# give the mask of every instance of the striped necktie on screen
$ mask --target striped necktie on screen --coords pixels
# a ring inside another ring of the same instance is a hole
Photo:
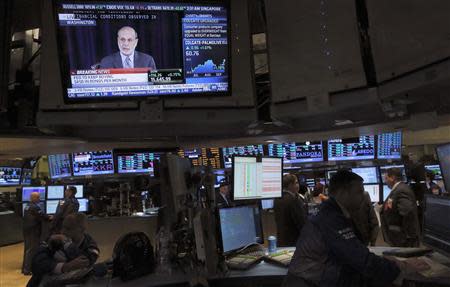
[[[125,66],[123,67],[128,68],[133,68],[132,65],[132,64],[131,60],[129,56],[128,55],[125,59]]]

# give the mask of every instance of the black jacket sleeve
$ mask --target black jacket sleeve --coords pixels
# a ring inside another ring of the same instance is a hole
[[[53,255],[49,248],[45,246],[40,246],[36,252],[35,256],[33,257],[32,264],[32,273],[33,275],[29,282],[28,281],[27,287],[37,287],[42,279],[44,275],[53,273],[52,272],[55,268],[57,264],[56,260],[54,260]]]

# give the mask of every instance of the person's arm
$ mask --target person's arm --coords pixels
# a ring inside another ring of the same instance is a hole
[[[400,270],[395,263],[371,253],[367,247],[357,238],[353,230],[343,217],[339,218],[334,217],[321,222],[317,226],[321,232],[324,239],[334,257],[342,264],[350,267],[371,282],[371,286],[385,286],[392,283],[400,275]]]
[[[47,248],[43,247],[39,247],[39,248],[34,256],[32,260],[32,270],[33,276],[41,277],[46,274],[52,274],[55,269],[57,265],[57,263],[54,259],[52,255]]]
[[[411,190],[406,189],[398,192],[397,199],[396,197],[397,203],[397,207],[400,215],[404,217],[408,215],[409,213],[413,211],[414,208],[417,208],[417,205],[415,199]]]

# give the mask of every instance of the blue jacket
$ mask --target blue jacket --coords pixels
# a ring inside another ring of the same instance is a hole
[[[290,282],[295,282],[296,277],[300,283],[292,285],[303,286],[337,287],[342,286],[348,287],[381,286],[387,286],[396,279],[400,271],[395,263],[371,253],[367,247],[362,243],[351,220],[345,217],[335,199],[331,198],[323,203],[317,216],[313,217],[304,227],[297,242],[295,253],[289,267],[288,277]]]
[[[151,68],[151,70],[156,70],[156,65],[154,60],[153,57],[147,54],[141,52],[135,51],[134,52],[134,67],[137,68]],[[100,68],[123,68],[122,57],[121,59],[120,52],[117,52],[113,54],[105,57],[101,60],[100,64]]]

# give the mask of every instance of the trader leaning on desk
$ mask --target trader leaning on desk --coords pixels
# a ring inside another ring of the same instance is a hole
[[[324,202],[318,214],[306,223],[297,242],[295,253],[290,264],[288,274],[282,286],[287,287],[313,287],[317,286],[340,287],[389,286],[393,283],[400,283],[405,274],[430,268],[424,262],[418,259],[409,259],[402,262],[395,259],[386,259],[375,255],[362,243],[361,238],[355,228],[350,214],[358,208],[364,196],[363,179],[354,173],[344,170],[340,170],[331,179],[329,189],[330,199]]]

